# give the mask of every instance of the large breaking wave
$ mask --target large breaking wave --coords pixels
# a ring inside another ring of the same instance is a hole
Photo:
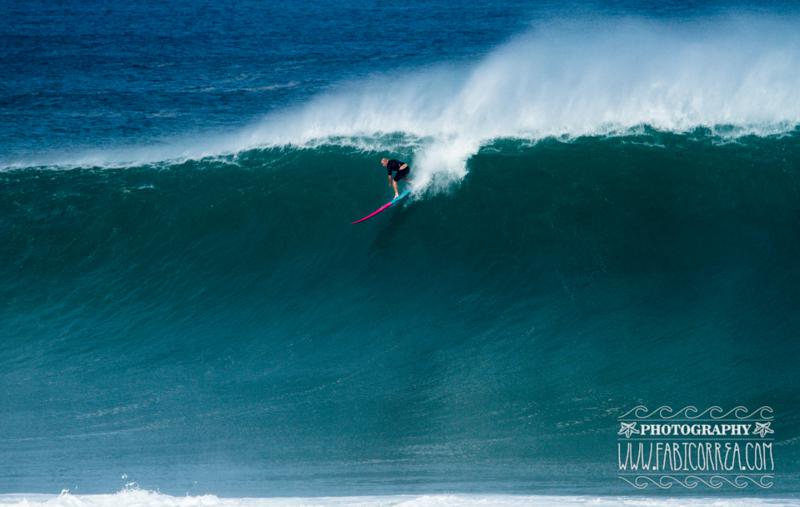
[[[780,407],[780,478],[774,494],[797,492],[798,421],[797,376],[800,282],[800,135],[749,137],[721,145],[712,136],[652,133],[633,136],[581,138],[571,142],[497,142],[469,159],[469,175],[447,192],[412,201],[362,225],[349,224],[387,199],[386,177],[374,154],[343,147],[249,150],[232,157],[164,166],[54,171],[32,169],[0,172],[0,385],[6,386],[1,414],[0,490],[53,492],[78,485],[82,493],[113,491],[122,472],[169,494],[213,492],[234,495],[391,494],[402,492],[628,493],[611,478],[616,416],[634,403]]]
[[[384,74],[346,85],[231,134],[116,150],[51,155],[17,165],[83,166],[76,171],[43,171],[35,167],[0,172],[0,381],[5,389],[0,412],[0,491],[115,491],[121,473],[129,473],[145,487],[171,494],[288,495],[360,495],[473,491],[486,497],[457,497],[453,504],[506,502],[486,492],[629,494],[611,479],[616,415],[633,404],[770,405],[780,411],[780,477],[773,494],[797,494],[800,458],[797,377],[800,283],[800,161],[798,39],[787,20],[730,17],[681,24],[630,19],[539,25],[469,66],[443,66]],[[413,162],[418,188],[459,180],[448,192],[410,202],[358,227],[349,223],[387,199],[386,178],[376,159],[390,151]],[[238,505],[238,500],[128,492],[109,496],[30,497],[26,505]],[[364,504],[448,505],[449,496],[361,498]],[[1,497],[0,504],[22,504],[21,498]],[[604,503],[579,496],[573,503]]]
[[[800,121],[800,35],[797,16],[775,17],[742,14],[680,21],[606,17],[568,21],[537,22],[528,32],[514,38],[469,65],[434,65],[421,69],[381,69],[372,77],[342,84],[300,106],[284,109],[234,133],[163,141],[161,145],[45,156],[27,161],[12,161],[3,165],[55,164],[60,165],[125,165],[237,153],[250,148],[289,145],[348,144],[372,149],[397,149],[413,154],[418,189],[436,179],[461,178],[466,172],[466,160],[490,141],[500,138],[540,139],[554,137],[570,139],[588,135],[631,134],[646,125],[659,130],[681,132],[704,126],[721,136],[770,135],[792,130]]]

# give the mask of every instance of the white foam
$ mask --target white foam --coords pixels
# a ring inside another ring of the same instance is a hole
[[[734,126],[725,129],[726,135],[769,135],[793,130],[800,122],[800,36],[798,16],[772,17],[743,14],[687,21],[608,18],[542,22],[472,64],[458,67],[443,65],[406,72],[391,72],[361,81],[346,83],[299,106],[272,114],[255,124],[225,135],[166,143],[158,147],[86,153],[71,161],[74,166],[141,163],[235,153],[249,148],[286,145],[313,146],[336,137],[336,142],[381,151],[396,149],[412,150],[416,187],[463,177],[466,160],[482,146],[498,138],[536,139],[624,133],[646,124],[660,130],[682,132],[698,127]],[[387,146],[386,134],[403,132],[404,146]]]
[[[262,124],[248,132],[252,144],[302,144],[332,136],[373,136],[398,130],[426,141],[414,158],[419,183],[425,184],[438,172],[458,178],[464,174],[464,161],[485,143],[498,138],[576,137],[624,132],[644,124],[666,131],[684,131],[700,126],[734,125],[733,133],[775,134],[800,124],[800,33],[794,20],[746,17],[729,17],[678,23],[637,19],[603,19],[543,24],[503,45],[468,69],[439,68],[364,82],[341,91],[318,97],[300,109],[265,118]]]
[[[545,507],[555,506],[564,507],[590,506],[595,507],[691,507],[695,506],[712,507],[767,506],[775,507],[800,505],[800,500],[796,499],[738,497],[734,498],[715,497],[697,498],[682,498],[615,496],[476,495],[449,494],[372,496],[330,497],[225,498],[212,495],[194,496],[171,496],[143,490],[127,490],[115,494],[99,495],[74,495],[70,494],[54,495],[28,494],[0,495],[0,506],[35,507],[343,507],[347,506],[364,507],[520,507],[528,506]]]

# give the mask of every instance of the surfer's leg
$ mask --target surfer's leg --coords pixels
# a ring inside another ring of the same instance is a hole
[[[395,193],[395,198],[399,196],[398,186],[398,182],[406,178],[411,169],[407,168],[396,172],[393,178],[393,186]]]

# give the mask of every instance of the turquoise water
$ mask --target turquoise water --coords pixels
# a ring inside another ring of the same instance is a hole
[[[689,491],[701,495],[796,497],[800,489],[800,386],[797,376],[800,285],[800,40],[796,5],[780,2],[633,2],[549,3],[341,2],[325,7],[309,2],[0,2],[8,20],[0,33],[0,240],[0,504],[22,504],[16,493],[71,494],[30,500],[51,505],[271,505],[276,501],[241,498],[288,496],[299,506],[320,496],[355,495],[351,500],[321,499],[322,504],[361,502],[368,505],[576,504],[642,501],[602,497],[637,493],[617,478],[617,417],[636,405],[774,407],[776,486],[768,491]],[[388,155],[411,163],[410,197],[366,223],[350,225],[392,197],[379,160]]]
[[[2,490],[52,490],[75,485],[83,492],[115,490],[123,472],[143,486],[176,493],[213,491],[222,494],[365,494],[413,491],[626,492],[615,479],[616,417],[635,404],[770,405],[776,408],[778,492],[796,491],[798,416],[796,373],[799,281],[800,137],[748,138],[724,144],[699,131],[693,135],[651,134],[526,145],[511,141],[496,142],[470,159],[468,176],[446,193],[417,197],[357,227],[349,223],[388,198],[379,155],[346,148],[251,150],[232,158],[120,169],[26,169],[2,173],[2,319],[6,345],[0,353],[4,381]],[[319,166],[336,167],[336,181],[320,184]]]

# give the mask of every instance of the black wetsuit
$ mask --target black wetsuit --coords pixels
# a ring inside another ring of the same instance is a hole
[[[400,167],[405,163],[394,159],[390,159],[387,164],[387,172],[388,176],[392,176],[394,181],[398,182],[409,174],[410,170],[408,166],[404,169],[401,170]],[[392,174],[394,171],[394,177]]]

